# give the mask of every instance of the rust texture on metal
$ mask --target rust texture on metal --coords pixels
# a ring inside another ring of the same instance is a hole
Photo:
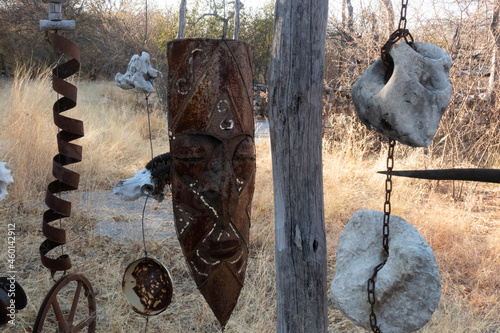
[[[20,310],[26,307],[27,303],[27,298],[25,293],[22,287],[17,283],[13,277],[0,277],[0,325],[6,324],[12,318],[13,313],[11,309],[13,303],[15,311]]]
[[[51,45],[57,51],[71,59],[55,67],[52,74],[53,88],[61,97],[53,104],[53,114],[54,122],[60,129],[57,135],[58,154],[53,159],[53,169],[52,173],[56,180],[50,183],[47,188],[45,202],[49,209],[44,212],[43,217],[42,230],[46,239],[40,246],[41,263],[51,271],[52,277],[58,271],[65,271],[72,267],[70,258],[64,254],[56,258],[50,258],[47,254],[52,250],[66,243],[66,234],[65,230],[54,226],[49,223],[71,216],[71,202],[62,199],[55,194],[65,191],[77,190],[80,176],[77,172],[70,170],[64,166],[82,161],[82,147],[70,142],[84,136],[83,121],[63,116],[62,113],[75,107],[77,99],[77,88],[64,80],[79,71],[80,63],[80,50],[74,43],[62,36],[55,33],[51,36]]]
[[[75,274],[70,274],[64,276],[57,281],[46,296],[37,315],[33,329],[33,333],[43,332],[49,325],[49,321],[56,326],[56,331],[67,333],[80,332],[87,327],[87,332],[92,333],[96,331],[96,305],[94,292],[89,282],[83,275]],[[69,312],[61,309],[65,306],[64,301],[68,298],[68,294],[73,297]],[[86,302],[80,302],[80,298],[84,301],[86,297]],[[82,309],[83,303],[86,307]]]
[[[142,315],[152,316],[157,315],[164,311],[171,302],[173,293],[172,281],[166,268],[159,262],[151,258],[142,258],[135,261],[128,266],[123,277],[122,284],[122,289],[126,296],[134,311]]]
[[[254,190],[255,168],[254,126],[252,102],[253,85],[252,62],[252,50],[249,44],[237,41],[201,39],[181,39],[168,43],[169,74],[168,78],[169,114],[168,118],[171,155],[171,184],[176,231],[185,257],[197,285],[222,327],[226,324],[235,306],[244,283],[248,253],[251,204]]]

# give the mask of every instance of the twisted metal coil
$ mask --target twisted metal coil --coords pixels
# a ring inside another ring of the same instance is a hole
[[[52,72],[53,88],[61,97],[53,104],[53,116],[55,125],[61,130],[57,133],[58,154],[53,157],[53,169],[52,173],[56,180],[49,183],[47,188],[45,202],[49,209],[44,212],[43,216],[42,231],[46,239],[40,246],[40,252],[42,264],[51,271],[52,278],[57,271],[65,271],[71,268],[71,262],[68,255],[62,254],[54,259],[47,256],[50,251],[66,243],[66,233],[64,229],[58,228],[49,223],[71,216],[71,202],[62,199],[55,194],[78,189],[80,175],[64,166],[82,161],[82,147],[70,142],[84,136],[83,122],[60,114],[75,107],[77,102],[77,88],[64,80],[79,71],[80,65],[80,51],[77,45],[55,32],[51,36],[51,46],[57,51],[65,55],[71,59],[55,67]]]

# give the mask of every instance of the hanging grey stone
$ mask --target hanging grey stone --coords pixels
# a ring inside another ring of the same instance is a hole
[[[125,74],[117,73],[115,76],[115,81],[116,85],[123,89],[134,89],[145,94],[154,92],[153,81],[156,77],[161,77],[161,72],[155,69],[151,65],[149,53],[143,52],[139,55],[133,55],[129,63]]]
[[[441,293],[440,277],[436,261],[431,249],[424,239],[413,226],[398,216],[390,215],[389,254],[386,264],[378,273],[375,280],[375,296],[376,302],[374,307],[378,325],[382,333],[398,333],[413,332],[424,326],[431,318],[439,302]],[[375,267],[384,261],[382,241],[383,212],[371,210],[359,210],[350,220],[339,238],[337,254],[337,270],[330,289],[334,305],[356,325],[370,330],[369,318],[371,307],[368,301],[367,282],[372,275]]]
[[[389,53],[394,62],[394,70],[387,82],[385,77],[387,70],[380,58],[369,67],[352,87],[351,92],[357,115],[366,126],[407,145],[418,147],[426,147],[431,143],[443,114],[450,101],[452,89],[449,79],[449,72],[451,65],[451,58],[446,52],[437,46],[428,43],[414,42],[415,50],[405,42],[393,45]]]

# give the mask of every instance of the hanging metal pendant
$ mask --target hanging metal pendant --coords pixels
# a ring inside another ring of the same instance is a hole
[[[252,104],[253,86],[251,46],[238,41],[199,39],[185,39],[170,42],[168,46],[169,84],[169,122],[171,157],[171,182],[174,214],[177,235],[196,284],[222,326],[226,324],[235,306],[244,282],[247,264],[251,203],[254,189],[255,171],[254,125]]]
[[[142,258],[130,263],[124,274],[122,282],[123,291],[132,307],[134,311],[140,314],[150,316],[158,315],[166,309],[171,302],[173,292],[172,283],[169,272],[161,263],[154,259],[150,258]]]

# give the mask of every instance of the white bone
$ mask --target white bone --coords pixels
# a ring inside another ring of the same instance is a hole
[[[149,196],[158,201],[161,202],[164,198],[167,190],[168,192],[168,186],[161,194],[155,195],[150,195],[153,191],[155,186],[151,178],[151,171],[145,168],[138,171],[133,177],[124,180],[120,180],[114,187],[113,191],[121,200],[128,201],[134,201],[144,196],[144,197]]]
[[[141,55],[133,55],[128,65],[127,71],[125,74],[117,73],[115,77],[115,82],[121,89],[134,89],[140,92],[147,93],[151,93],[154,91],[153,82],[154,78],[161,77],[161,72],[155,69],[151,66],[150,57],[148,53],[142,51]]]
[[[5,167],[6,163],[7,162],[0,162],[0,201],[2,201],[8,194],[7,189],[7,185],[14,182],[13,178],[10,173],[11,171]]]
[[[352,98],[359,118],[368,127],[410,146],[426,147],[431,143],[440,121],[441,117],[449,103],[452,93],[452,89],[449,79],[449,72],[451,65],[451,59],[445,51],[438,47],[429,43],[415,42],[415,50],[406,43],[402,42],[391,47],[390,54],[394,62],[394,71],[388,82],[384,80],[386,70],[380,58],[369,67],[352,87]]]

